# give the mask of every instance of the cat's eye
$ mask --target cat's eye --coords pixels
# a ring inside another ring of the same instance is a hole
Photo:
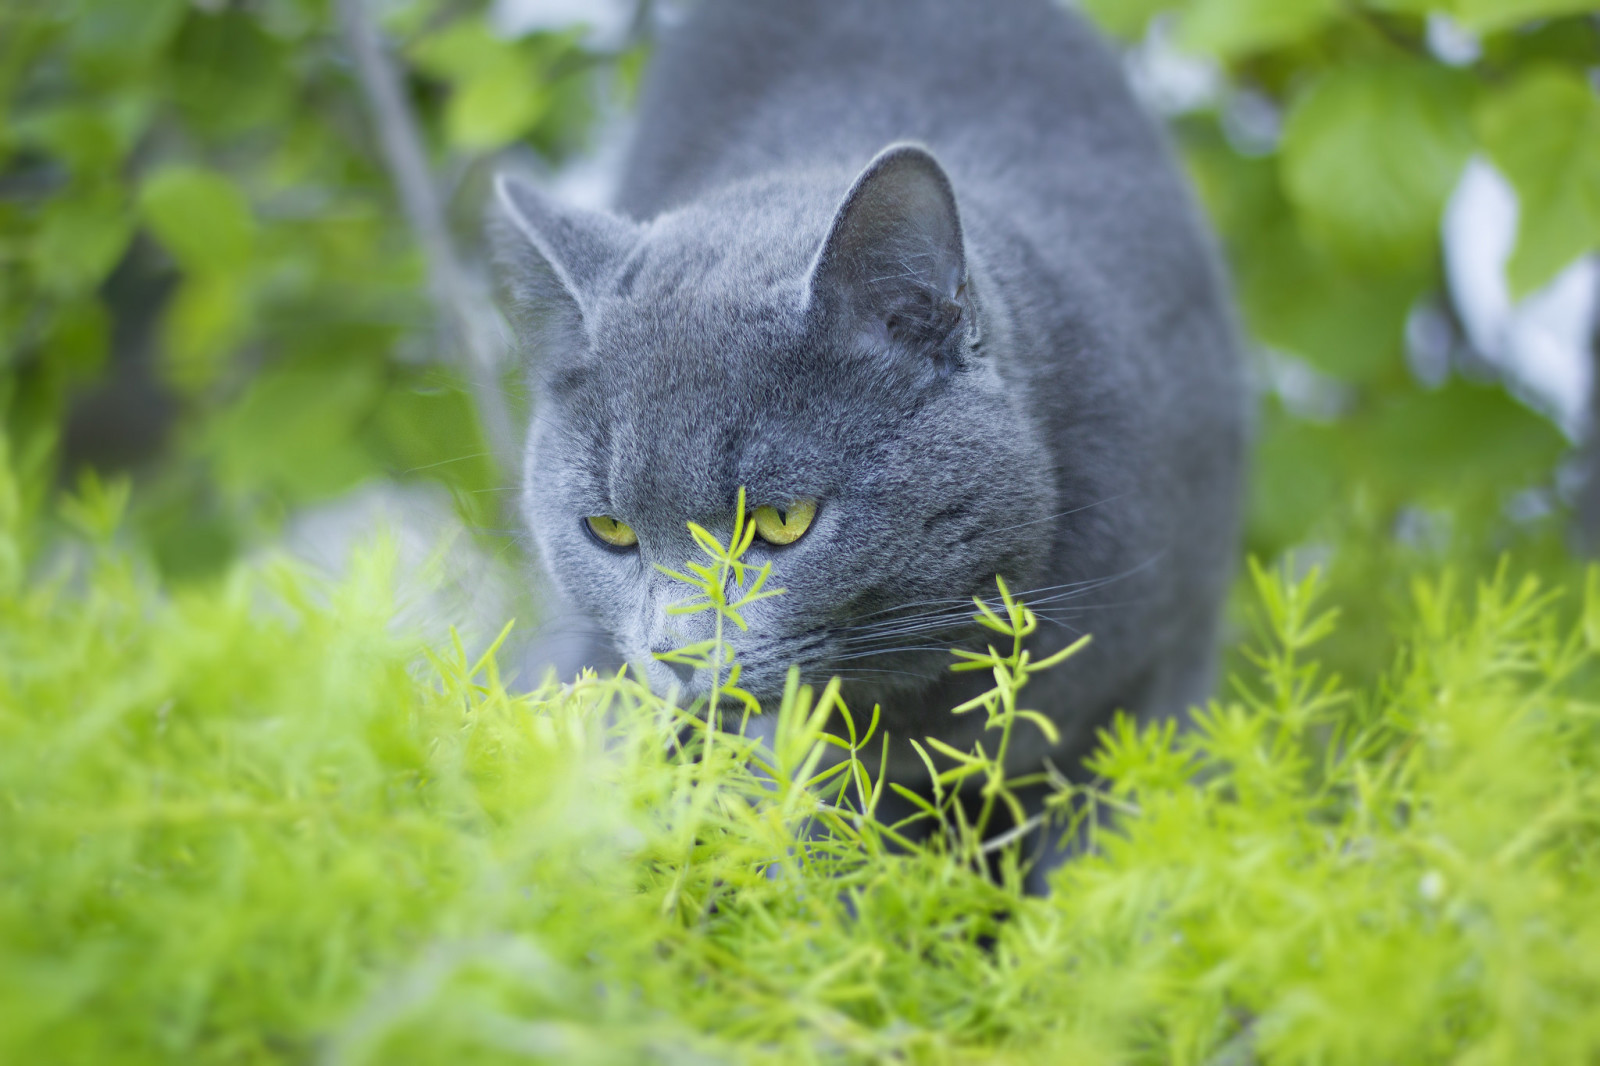
[[[584,523],[589,532],[601,542],[614,548],[628,548],[638,545],[638,536],[630,526],[610,516],[599,515],[586,517]]]
[[[788,545],[799,539],[812,524],[817,508],[816,502],[811,500],[796,500],[783,507],[766,506],[758,507],[754,512],[753,518],[757,533],[764,541],[776,545]]]

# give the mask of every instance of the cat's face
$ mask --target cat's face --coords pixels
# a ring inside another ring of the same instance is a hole
[[[603,624],[634,669],[663,689],[676,682],[692,696],[703,694],[708,680],[653,656],[710,637],[713,615],[670,612],[697,592],[658,570],[706,560],[685,527],[692,520],[728,541],[741,485],[751,510],[770,506],[765,525],[744,560],[771,568],[768,587],[787,591],[746,608],[749,631],[725,630],[743,668],[740,684],[766,702],[779,693],[792,663],[809,683],[843,676],[857,699],[925,685],[949,667],[948,643],[967,630],[971,595],[991,590],[996,572],[1026,579],[1045,553],[1048,529],[1033,520],[1051,513],[1047,472],[1034,469],[1038,449],[976,339],[953,200],[930,158],[909,154],[868,168],[830,226],[778,205],[764,241],[717,208],[688,209],[627,234],[603,267],[560,267],[560,288],[575,294],[570,305],[543,308],[551,347],[530,436],[524,498],[527,517],[546,564],[567,596]],[[560,222],[526,216],[549,206],[511,191],[527,232],[540,236]],[[557,260],[574,252],[546,246],[540,257]],[[882,183],[874,203],[860,190]]]

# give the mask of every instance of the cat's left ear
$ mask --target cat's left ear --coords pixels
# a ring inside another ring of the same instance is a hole
[[[495,178],[496,210],[490,224],[503,283],[512,295],[519,315],[547,334],[556,333],[555,343],[580,344],[586,339],[593,322],[594,307],[607,282],[639,238],[639,225],[609,212],[580,208],[562,203],[528,182],[503,174]]]
[[[814,261],[808,282],[807,306],[828,317],[841,316],[851,327],[879,339],[918,349],[938,348],[953,336],[966,316],[964,293],[967,275],[963,236],[953,188],[942,167],[927,149],[907,142],[886,147],[862,170],[837,210],[827,236]]]

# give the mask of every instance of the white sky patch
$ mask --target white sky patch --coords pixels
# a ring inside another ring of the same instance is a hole
[[[1475,34],[1462,26],[1446,13],[1434,12],[1428,15],[1426,26],[1426,39],[1429,50],[1440,61],[1451,66],[1467,66],[1477,61],[1481,56],[1482,50],[1481,42]]]
[[[1176,43],[1173,16],[1167,12],[1152,19],[1143,40],[1125,53],[1125,67],[1128,79],[1136,95],[1151,111],[1164,116],[1175,116],[1209,107],[1218,99],[1224,86],[1223,72],[1215,60],[1183,51]]]
[[[1471,160],[1446,209],[1443,230],[1446,272],[1452,296],[1473,347],[1502,370],[1513,390],[1530,405],[1547,414],[1574,441],[1588,430],[1588,404],[1594,376],[1593,335],[1600,292],[1600,264],[1593,255],[1577,259],[1543,288],[1519,301],[1512,300],[1505,269],[1516,241],[1518,211],[1517,196],[1507,180],[1485,159]]]
[[[513,38],[540,31],[559,30],[581,25],[587,28],[584,46],[597,51],[614,51],[622,47],[634,22],[638,5],[637,0],[493,0],[489,15],[490,25],[502,36]]]

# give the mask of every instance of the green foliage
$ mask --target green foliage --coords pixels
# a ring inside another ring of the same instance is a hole
[[[1421,565],[1483,574],[1508,549],[1563,582],[1573,577],[1562,543],[1566,521],[1556,474],[1569,443],[1555,427],[1514,400],[1465,352],[1461,335],[1434,337],[1429,375],[1412,372],[1410,324],[1448,306],[1439,236],[1444,206],[1471,156],[1484,156],[1507,177],[1520,199],[1519,230],[1506,278],[1513,296],[1525,295],[1600,243],[1593,206],[1600,194],[1594,123],[1600,104],[1587,73],[1600,63],[1600,28],[1589,5],[1505,0],[1250,3],[1202,0],[1124,4],[1089,0],[1084,6],[1113,33],[1169,43],[1215,66],[1222,84],[1214,99],[1174,119],[1175,138],[1223,242],[1266,395],[1258,428],[1247,534],[1248,549],[1270,559],[1298,547],[1328,559],[1339,607],[1359,624],[1342,628],[1325,650],[1341,668],[1369,678],[1386,666],[1391,649],[1382,622]],[[1426,20],[1448,16],[1477,39],[1477,55],[1435,56]]]
[[[1481,153],[1506,174],[1521,200],[1520,228],[1507,279],[1515,296],[1539,287],[1579,255],[1600,248],[1595,206],[1600,200],[1600,104],[1586,73],[1600,63],[1600,31],[1591,4],[1504,0],[1249,3],[1233,0],[1124,4],[1091,0],[1085,6],[1113,32],[1138,38],[1159,15],[1176,45],[1217,64],[1225,85],[1215,101],[1177,120],[1176,131],[1205,203],[1222,233],[1250,333],[1270,350],[1269,364],[1285,356],[1321,374],[1321,399],[1309,408],[1289,389],[1265,418],[1250,530],[1251,547],[1270,556],[1307,541],[1344,543],[1359,512],[1364,536],[1384,536],[1409,508],[1445,506],[1455,517],[1440,557],[1487,562],[1486,546],[1537,540],[1550,531],[1512,526],[1500,512],[1520,491],[1550,485],[1563,442],[1547,427],[1484,388],[1455,381],[1439,391],[1415,379],[1405,364],[1407,315],[1440,299],[1443,283],[1438,236],[1443,207],[1470,156]],[[1452,67],[1432,53],[1425,28],[1428,17],[1452,16],[1460,29],[1480,34],[1480,57]],[[1255,114],[1253,132],[1240,133],[1245,112]],[[1276,138],[1262,108],[1282,121]]]
[[[914,815],[944,826],[921,846],[873,816],[885,787],[865,767],[877,724],[858,735],[832,684],[820,695],[791,678],[768,745],[663,700],[624,676],[514,693],[490,650],[470,657],[458,641],[426,653],[391,624],[393,552],[379,544],[337,585],[317,584],[283,561],[259,561],[205,587],[168,591],[117,535],[128,486],[87,480],[62,515],[80,533],[40,557],[8,465],[0,466],[0,1060],[23,1062],[1022,1062],[1504,1063],[1586,1061],[1600,1051],[1600,846],[1599,571],[1572,622],[1556,595],[1503,569],[1466,598],[1452,578],[1416,582],[1408,611],[1387,622],[1400,650],[1381,681],[1354,689],[1318,666],[1315,649],[1339,627],[1315,571],[1296,581],[1258,568],[1251,665],[1187,733],[1120,720],[1104,734],[1093,786],[1060,792],[1061,809],[1088,804],[1091,850],[1057,872],[1051,899],[1020,896],[1016,838],[988,843],[948,799],[960,779],[980,781],[994,811],[1012,802],[999,762],[1029,673],[1072,665],[1026,660],[1031,613],[1009,595],[979,611],[1010,649],[967,657],[963,665],[995,672],[996,690],[974,703],[1002,738],[994,757],[950,749],[939,802]],[[693,582],[709,600],[723,577],[719,563]],[[1004,877],[992,880],[980,859],[998,848]],[[726,567],[738,564],[738,543],[715,546]]]
[[[1405,270],[1429,258],[1444,203],[1471,151],[1470,108],[1473,86],[1468,76],[1418,62],[1335,68],[1318,79],[1300,99],[1289,116],[1282,149],[1285,190],[1300,219],[1321,244],[1360,267]]]
[[[708,722],[721,723],[719,703],[722,697],[731,697],[743,706],[745,718],[761,709],[749,692],[737,687],[740,669],[725,635],[725,625],[731,623],[743,632],[749,629],[741,611],[760,600],[784,593],[782,589],[763,590],[770,573],[770,561],[754,568],[740,560],[755,538],[756,524],[746,516],[746,494],[742,485],[737,493],[734,522],[728,545],[698,523],[689,522],[687,526],[698,548],[712,560],[709,565],[691,560],[685,562],[686,573],[656,564],[663,573],[695,589],[696,597],[669,606],[668,613],[676,616],[712,613],[713,634],[709,639],[655,655],[661,661],[692,666],[710,673],[711,686],[704,705],[691,708],[703,712]]]
[[[0,5],[0,422],[19,451],[52,450],[62,460],[136,472],[133,523],[174,573],[213,573],[234,547],[269,535],[283,514],[375,477],[425,477],[454,489],[469,522],[499,526],[489,491],[504,479],[486,452],[475,414],[423,291],[424,271],[391,188],[374,123],[348,60],[335,5],[327,0],[271,0],[249,4],[72,0]],[[439,173],[461,175],[473,189],[492,153],[520,142],[556,160],[582,142],[600,81],[613,76],[610,59],[585,52],[570,34],[501,39],[489,33],[479,4],[410,0],[382,7],[402,78]],[[81,447],[68,422],[75,405],[95,397],[130,408],[148,405],[152,437]],[[219,550],[196,555],[184,539],[199,525],[212,527]]]
[[[1581,253],[1600,245],[1600,99],[1582,76],[1570,70],[1541,66],[1525,71],[1512,86],[1486,103],[1480,117],[1483,142],[1491,158],[1508,176],[1519,193],[1522,216],[1519,242],[1508,268],[1514,291],[1524,294]]]
[[[1228,58],[1293,42],[1317,30],[1337,12],[1336,0],[1197,0],[1185,10],[1182,26],[1182,39],[1189,47]]]
[[[421,644],[394,622],[393,551],[380,545],[330,585],[275,557],[235,558],[292,511],[375,477],[442,480],[473,523],[492,518],[498,471],[424,290],[425,277],[329,0],[0,3],[0,1062],[1306,1062],[1579,1062],[1600,1057],[1599,805],[1600,575],[1581,573],[1560,548],[1561,514],[1513,516],[1510,503],[1551,487],[1566,441],[1502,389],[1459,371],[1435,388],[1408,372],[1404,325],[1442,289],[1436,232],[1445,199],[1473,153],[1492,160],[1522,200],[1509,284],[1522,295],[1600,243],[1600,29],[1586,0],[1084,0],[1111,31],[1138,38],[1158,15],[1169,39],[1217,64],[1226,86],[1214,103],[1173,120],[1174,134],[1223,240],[1269,394],[1260,425],[1248,541],[1268,559],[1295,548],[1328,562],[1327,576],[1255,568],[1231,687],[1184,732],[1118,720],[1103,736],[1090,786],[1002,770],[1014,730],[1050,727],[1023,704],[1032,663],[1022,641],[1037,621],[1007,590],[975,607],[998,645],[955,666],[993,673],[996,688],[953,713],[984,713],[989,729],[971,751],[917,737],[934,788],[904,823],[881,823],[880,720],[792,677],[765,744],[743,728],[755,711],[724,636],[768,579],[742,561],[746,523],[678,574],[700,592],[682,609],[712,613],[713,638],[668,657],[712,672],[708,705],[674,706],[625,676],[521,690],[488,654]],[[601,81],[636,87],[643,54],[590,55],[572,34],[496,35],[481,0],[383,3],[383,28],[446,199],[469,201],[499,151],[559,158],[583,142]],[[84,451],[71,421],[144,376],[177,416],[138,451]],[[1048,790],[1050,828],[1093,845],[1057,874],[1050,900],[1022,897],[1023,788]],[[1449,67],[1428,48],[1426,17],[1444,15],[1482,38],[1480,57]]]

